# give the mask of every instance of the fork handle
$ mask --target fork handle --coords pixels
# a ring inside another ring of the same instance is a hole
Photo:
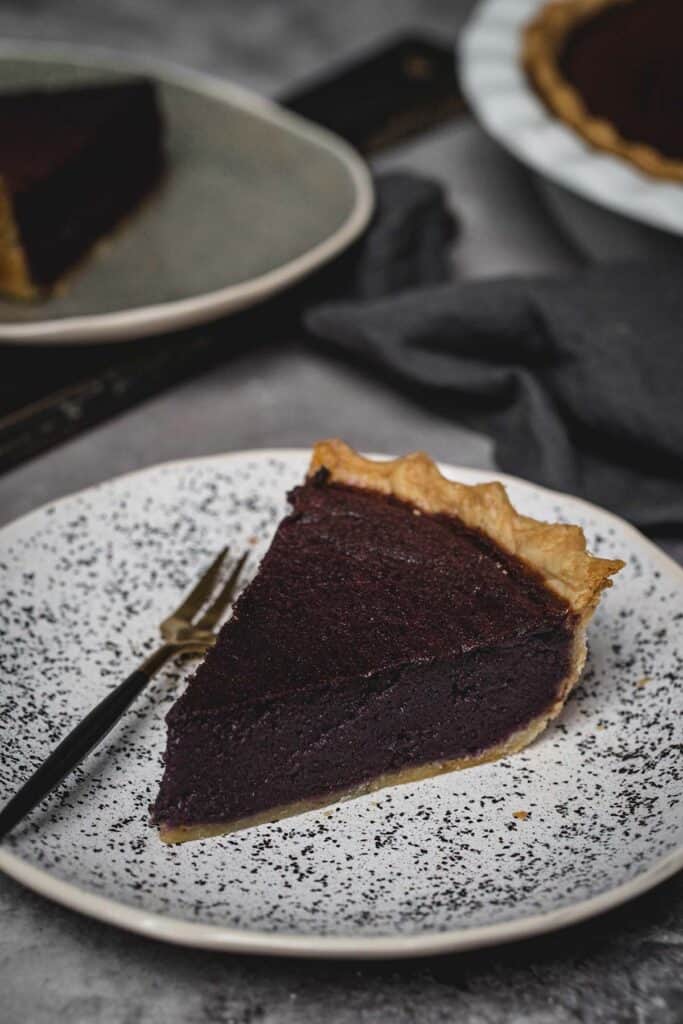
[[[4,837],[64,779],[111,730],[124,712],[145,687],[156,671],[170,655],[170,649],[162,648],[139,668],[130,675],[103,699],[60,743],[9,802],[0,813],[0,840]]]

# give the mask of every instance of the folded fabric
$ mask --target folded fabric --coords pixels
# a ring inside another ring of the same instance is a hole
[[[499,468],[551,487],[579,495],[612,509],[650,531],[683,524],[683,264],[592,267],[565,279],[501,279],[418,288],[374,301],[335,301],[309,310],[304,322],[316,343],[374,368],[441,414],[449,415],[494,437]]]
[[[450,244],[458,228],[456,219],[447,206],[442,188],[438,183],[418,175],[401,172],[392,172],[375,176],[375,209],[370,226],[360,240],[325,270],[309,289],[304,282],[304,293],[336,298],[372,299],[417,286],[443,282],[451,277]]]

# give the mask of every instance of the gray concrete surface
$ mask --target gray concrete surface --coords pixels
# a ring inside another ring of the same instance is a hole
[[[464,1022],[468,1024],[564,1024],[599,1021],[608,1024],[678,1024],[683,1021],[683,878],[677,878],[637,901],[594,922],[543,939],[467,955],[393,964],[318,964],[223,956],[173,948],[129,935],[57,907],[0,876],[0,1024],[135,1024],[148,1021],[169,1024],[297,1024],[301,1022]],[[322,434],[339,434],[364,448],[389,451],[421,447],[451,462],[491,467],[490,442],[430,413],[354,371],[309,353],[296,339],[283,337],[279,345],[237,355],[219,368],[154,399],[0,479],[0,522],[5,522],[39,504],[111,476],[166,459],[247,447],[308,444]],[[97,43],[173,59],[222,74],[270,93],[336,58],[402,27],[417,26],[453,36],[471,4],[468,0],[347,0],[342,4],[313,0],[240,2],[161,0],[5,0],[0,6],[0,35]],[[443,180],[463,221],[463,233],[454,255],[454,269],[462,276],[489,276],[503,272],[560,271],[575,264],[574,253],[550,221],[529,178],[470,123],[442,130],[382,159],[382,165],[418,168]]]

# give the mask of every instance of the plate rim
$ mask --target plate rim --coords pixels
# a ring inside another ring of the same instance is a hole
[[[266,932],[188,921],[119,902],[60,879],[0,847],[0,871],[31,890],[77,912],[137,934],[174,944],[216,951],[322,959],[339,958],[354,960],[418,957],[468,950],[516,941],[557,930],[611,910],[645,892],[683,869],[683,844],[628,881],[567,907],[493,924],[408,935],[350,936]],[[665,572],[683,578],[683,568],[622,517],[588,501],[509,474],[438,461],[441,471],[456,478],[460,474],[476,483],[492,479],[542,493],[555,501],[566,500],[610,521],[658,561]],[[165,461],[115,476],[43,504],[0,527],[0,537],[46,509],[74,498],[106,488],[109,484],[163,469],[230,460],[281,458],[305,461],[311,455],[308,448],[275,447],[241,450]],[[392,458],[385,453],[370,453],[372,458]]]
[[[534,116],[522,121],[512,117],[509,124],[497,114],[501,88],[488,89],[478,76],[483,62],[491,64],[492,54],[488,45],[493,35],[503,31],[519,33],[522,27],[547,0],[516,0],[516,6],[511,2],[503,10],[500,0],[480,0],[460,33],[456,47],[463,91],[479,123],[491,137],[525,165],[554,183],[610,211],[674,235],[683,235],[683,187],[671,181],[653,179],[631,167],[628,162],[608,152],[596,149],[548,111],[522,75],[514,84],[507,82],[503,98],[507,104],[511,98],[519,98],[534,105]],[[549,130],[562,131],[562,160],[553,157],[554,146],[529,146],[527,140]],[[618,168],[623,178],[623,187],[616,187],[612,178],[600,184],[600,167]],[[656,204],[654,200],[671,193],[674,188],[682,199],[672,218],[670,204]],[[519,69],[519,62],[511,60],[509,54],[496,53],[497,70]],[[589,175],[582,174],[580,168],[591,170]]]
[[[310,121],[252,90],[215,75],[157,57],[144,57],[111,48],[76,44],[3,39],[0,43],[0,60],[63,61],[106,71],[123,71],[145,76],[155,81],[183,87],[199,95],[216,99],[245,111],[333,154],[349,175],[354,191],[354,201],[348,216],[332,233],[309,249],[278,267],[250,279],[197,295],[115,311],[45,319],[34,323],[0,323],[0,342],[29,345],[40,344],[123,342],[181,329],[239,311],[288,287],[339,254],[359,236],[368,223],[375,207],[375,193],[369,168],[353,147],[331,131]]]

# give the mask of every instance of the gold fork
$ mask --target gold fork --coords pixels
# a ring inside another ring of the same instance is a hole
[[[227,547],[222,549],[191,591],[176,610],[160,624],[160,631],[164,642],[139,667],[100,702],[60,743],[9,802],[0,813],[0,839],[10,831],[79,764],[110,731],[124,712],[164,664],[174,657],[203,654],[215,643],[216,635],[215,629],[230,604],[247,557],[247,552],[237,560],[227,579],[203,614],[196,618],[213,593],[228,551]]]

